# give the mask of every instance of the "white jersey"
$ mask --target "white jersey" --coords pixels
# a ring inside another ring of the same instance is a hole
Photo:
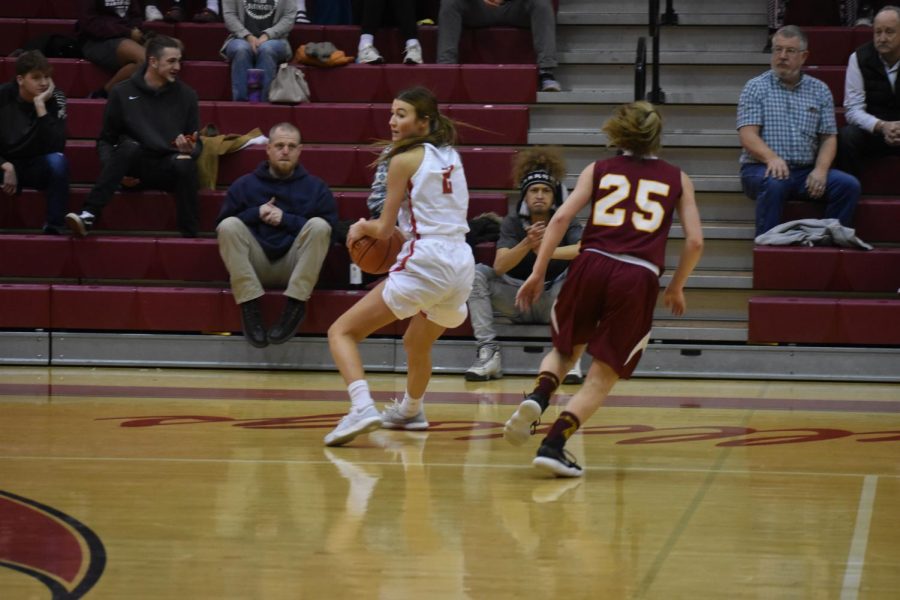
[[[459,155],[451,146],[437,148],[430,144],[423,144],[424,152],[422,163],[410,179],[408,192],[401,205],[397,223],[407,238],[391,270],[381,296],[398,319],[405,319],[421,312],[431,321],[446,328],[456,327],[466,319],[467,301],[471,291],[474,274],[474,261],[471,248],[465,241],[465,235],[468,231],[467,216],[469,198],[466,181]]]
[[[407,195],[401,205],[398,217],[398,224],[407,239],[434,236],[459,236],[463,239],[468,230],[467,217],[469,196],[463,167],[458,153],[450,145],[439,148],[427,143],[422,145],[424,152],[421,164],[410,180],[410,187]]]

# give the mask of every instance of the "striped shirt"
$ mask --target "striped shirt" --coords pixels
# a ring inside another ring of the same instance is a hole
[[[737,114],[737,129],[750,125],[759,126],[761,137],[768,147],[792,167],[814,166],[820,145],[820,135],[835,135],[837,131],[831,92],[824,82],[803,73],[799,82],[794,88],[786,88],[771,70],[748,81],[741,94]],[[742,164],[759,162],[744,149],[739,160]]]

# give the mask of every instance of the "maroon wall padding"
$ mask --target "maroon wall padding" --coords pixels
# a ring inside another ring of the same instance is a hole
[[[52,329],[142,331],[138,310],[137,288],[133,286],[60,285],[52,285],[51,290],[51,325]]]
[[[468,65],[460,70],[461,87],[465,94],[466,102],[501,103],[532,103],[536,101],[537,85],[537,67],[533,64],[527,65]]]
[[[819,344],[836,343],[838,338],[838,299],[801,298],[756,297],[749,300],[748,343],[806,343]]]
[[[896,345],[900,344],[900,300],[865,299],[857,300],[839,300],[839,328],[841,336],[837,343],[848,344]]]
[[[843,104],[846,66],[846,60],[842,66],[807,66],[803,68],[803,72],[824,82],[830,88],[835,106],[840,106]]]
[[[160,279],[163,275],[159,272],[156,251],[156,240],[152,238],[124,237],[89,236],[84,238],[73,239],[73,255],[81,277],[87,279]]]
[[[0,18],[0,55],[5,56],[18,48],[22,48],[28,39],[27,34],[28,23],[25,19],[19,18],[10,18]],[[0,81],[6,82],[7,78],[3,77]]]
[[[896,292],[900,287],[900,249],[890,248],[875,249],[870,251],[838,248],[785,246],[755,246],[753,252],[754,263],[753,272],[753,289],[872,292]]]
[[[847,27],[829,26],[812,26],[802,28],[808,39],[809,56],[806,61],[806,65],[830,66],[842,66],[846,68],[850,54],[856,49],[853,30]],[[842,104],[842,98],[835,98],[835,104]]]
[[[137,289],[137,329],[148,331],[186,331],[209,332],[222,331],[225,298],[219,289],[163,287],[142,287]]]
[[[156,244],[161,275],[164,279],[178,281],[208,281],[229,282],[229,276],[220,256],[217,241],[213,239],[160,238],[156,240]]]
[[[0,236],[0,270],[0,277],[36,277],[60,279],[77,277],[77,269],[73,257],[72,241],[68,236],[22,235],[13,234]]]
[[[862,189],[865,194],[895,196],[900,194],[900,156],[887,156],[870,160],[867,164],[860,178]]]
[[[0,284],[0,328],[22,329],[41,328],[50,328],[50,286],[38,284]]]

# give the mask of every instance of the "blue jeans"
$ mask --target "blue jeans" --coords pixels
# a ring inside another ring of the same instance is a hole
[[[837,169],[829,169],[826,182],[826,189],[824,195],[817,199],[810,198],[806,189],[806,180],[813,167],[792,167],[788,179],[778,179],[765,176],[766,165],[761,163],[748,163],[741,166],[741,181],[744,194],[756,202],[755,235],[759,235],[782,223],[782,213],[785,202],[789,199],[795,199],[818,202],[826,202],[825,218],[837,218],[843,226],[852,226],[854,212],[861,192],[860,183],[855,177]]]
[[[10,160],[16,171],[19,191],[24,187],[31,187],[40,190],[46,190],[47,212],[46,223],[43,229],[47,232],[58,232],[66,230],[64,218],[67,211],[69,199],[69,170],[67,158],[61,153],[51,153],[49,154],[26,159],[14,159]]]
[[[291,58],[291,49],[287,40],[268,40],[258,47],[257,53],[253,52],[249,43],[242,39],[232,39],[225,48],[224,52],[231,65],[231,74],[232,96],[234,101],[248,101],[247,78],[247,71],[252,68],[257,68],[264,71],[263,79],[262,100],[267,101],[269,87],[276,73],[279,64],[286,62]]]

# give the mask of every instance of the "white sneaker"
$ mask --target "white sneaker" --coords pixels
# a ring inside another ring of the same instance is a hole
[[[404,52],[403,64],[423,64],[422,51],[421,45],[418,42],[413,45],[407,46]]]
[[[539,423],[542,412],[540,405],[536,400],[527,397],[520,404],[515,412],[505,424],[504,429],[504,439],[511,444],[515,446],[519,446],[525,443],[533,433],[535,426]]]
[[[148,5],[145,9],[145,22],[159,21],[163,20],[163,15],[159,9],[154,5]]]
[[[348,414],[343,417],[335,428],[323,438],[326,446],[339,446],[351,441],[357,436],[380,428],[382,424],[382,417],[374,405],[370,405],[361,411],[351,410]]]
[[[581,369],[580,362],[581,361],[577,361],[572,368],[565,376],[563,380],[563,384],[581,384],[584,380],[584,376]]]
[[[420,431],[428,428],[429,424],[424,414],[424,407],[421,407],[417,414],[411,417],[406,417],[401,410],[401,403],[395,400],[389,405],[387,405],[382,413],[382,427],[386,429],[404,430],[411,431]]]
[[[465,379],[468,381],[485,381],[502,378],[502,372],[501,355],[498,347],[489,345],[485,345],[479,348],[475,363],[465,372]]]
[[[358,50],[358,55],[355,61],[360,64],[380,64],[384,62],[384,59],[373,45],[368,45]]]

